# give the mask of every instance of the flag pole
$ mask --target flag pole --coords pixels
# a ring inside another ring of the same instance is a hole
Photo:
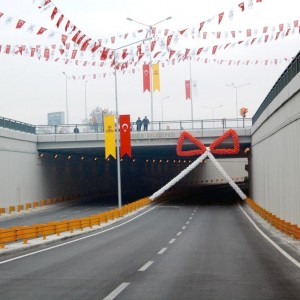
[[[190,83],[190,93],[191,109],[191,115],[192,129],[194,128],[193,119],[193,98],[192,83],[193,85],[192,81],[192,77],[191,62],[191,57],[190,55],[189,63]]]

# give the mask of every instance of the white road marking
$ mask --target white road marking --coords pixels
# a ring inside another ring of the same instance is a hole
[[[179,236],[183,233],[181,232],[179,232],[178,231],[177,236]]]
[[[73,214],[76,214],[82,212],[80,211],[77,211],[73,212]]]
[[[190,215],[193,216],[194,216],[194,212]]]
[[[148,261],[146,264],[141,267],[138,271],[142,271],[142,272],[148,269],[154,262],[155,261]]]
[[[176,240],[176,238],[174,238],[170,240],[169,243],[169,244],[173,244]]]
[[[186,226],[184,226],[183,225],[182,230],[185,230],[186,228]]]
[[[193,217],[190,217],[189,220],[192,220]]]
[[[137,219],[150,212],[159,206],[161,204],[157,204],[146,211],[129,220],[117,225],[111,227],[107,229],[84,236],[73,240],[69,241],[47,248],[39,250],[12,258],[0,262],[0,265],[13,261],[21,259],[30,256],[47,251],[61,247],[70,244],[83,240],[88,239],[88,238],[103,234],[107,232],[123,226]]]
[[[271,239],[259,228],[251,218],[244,210],[239,204],[239,207],[244,214],[255,228],[271,245],[275,247],[276,251],[277,250],[283,255],[291,262],[296,266],[299,268],[300,268],[300,262],[299,262],[291,256],[284,250]]]
[[[116,296],[117,296],[131,283],[125,282],[121,284],[117,287],[117,288],[104,298],[103,300],[112,300],[116,298]]]
[[[166,247],[164,248],[163,248],[156,254],[160,254],[159,255],[164,253],[167,249]]]
[[[190,222],[188,221],[184,224],[188,225]]]
[[[61,218],[69,216],[67,215],[62,215],[58,217],[60,217]]]

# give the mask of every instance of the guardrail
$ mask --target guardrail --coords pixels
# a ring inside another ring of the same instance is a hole
[[[269,223],[280,231],[287,235],[292,237],[297,240],[300,240],[300,228],[296,225],[286,221],[269,212],[257,204],[256,202],[249,198],[247,198],[246,201],[249,206],[258,214]]]
[[[268,106],[277,96],[288,84],[300,71],[300,51],[289,65],[276,82],[256,112],[253,117],[253,124],[256,124],[255,123],[259,117],[264,111]]]
[[[150,131],[187,130],[191,130],[218,129],[241,128],[250,128],[252,125],[252,119],[248,118],[228,119],[224,118],[222,119],[216,119],[196,120],[192,121],[188,120],[164,121],[160,121],[150,122],[148,129]],[[77,128],[80,133],[103,133],[103,123],[99,123],[95,124],[79,124],[57,125],[40,125],[36,126],[36,135],[51,134],[67,134],[74,133],[74,129]],[[136,127],[135,122],[131,122],[131,129],[134,133],[136,131]]]
[[[35,130],[36,126],[29,124],[21,122],[15,120],[2,117],[0,117],[0,127],[1,127],[17,131],[25,132],[28,133],[35,134]]]
[[[147,205],[152,201],[147,197],[123,206],[121,209],[117,208],[109,211],[85,217],[68,220],[58,221],[49,222],[45,224],[36,224],[28,226],[15,226],[11,228],[6,228],[0,229],[0,248],[4,249],[6,244],[23,240],[23,244],[27,244],[29,239],[39,238],[40,237],[45,240],[47,236],[55,234],[59,237],[61,233],[66,232],[74,233],[75,230],[79,230],[81,231],[85,228],[92,228],[97,225],[98,227],[101,223],[105,223],[116,218],[119,218],[140,208]]]

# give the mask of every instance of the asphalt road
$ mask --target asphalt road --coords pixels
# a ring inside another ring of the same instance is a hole
[[[0,256],[0,299],[10,300],[41,299],[75,299],[106,299],[181,299],[300,299],[300,269],[290,262],[263,238],[250,223],[236,203],[219,204],[211,202],[206,203],[181,199],[181,202],[170,202],[154,208],[150,211],[116,228],[88,237],[77,241],[68,239],[67,244],[58,244],[53,249],[42,248],[27,256]]]

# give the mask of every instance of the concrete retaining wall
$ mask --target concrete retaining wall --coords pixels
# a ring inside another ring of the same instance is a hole
[[[252,129],[252,142],[250,172],[250,194],[253,199],[263,207],[272,213],[287,221],[300,225],[300,140],[300,73],[290,83],[269,106],[254,125]]]

